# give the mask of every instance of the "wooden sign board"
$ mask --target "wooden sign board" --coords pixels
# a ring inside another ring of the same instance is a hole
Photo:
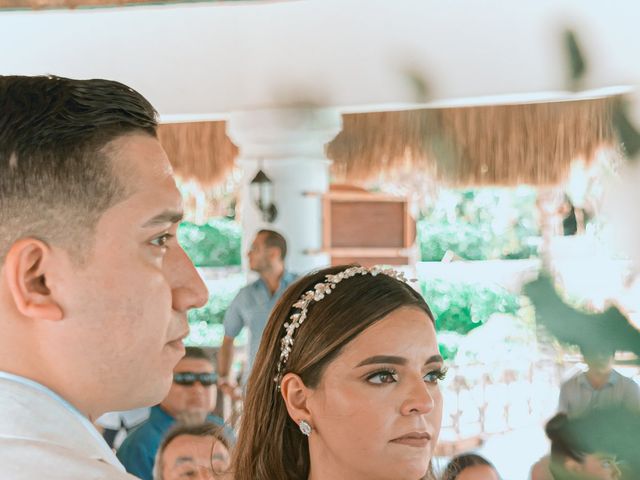
[[[351,263],[357,263],[367,266],[377,264],[404,265],[409,263],[407,250],[415,241],[415,221],[410,217],[408,198],[368,192],[361,189],[343,186],[332,190],[323,196],[323,250],[330,253],[332,265]]]

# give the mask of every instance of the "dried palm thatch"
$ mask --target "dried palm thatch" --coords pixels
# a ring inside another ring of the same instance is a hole
[[[165,149],[177,175],[186,180],[194,179],[204,185],[212,185],[223,181],[234,165],[234,161],[238,153],[238,149],[231,141],[226,134],[226,124],[224,121],[204,122],[165,124],[160,125],[158,129],[158,138]]]
[[[612,110],[617,98],[553,103],[471,107],[349,114],[343,115],[344,129],[327,147],[327,155],[334,160],[333,173],[337,180],[359,183],[388,174],[419,171],[449,186],[512,186],[520,184],[553,185],[565,180],[572,162],[580,158],[588,164],[598,149],[615,144],[616,139],[612,126]],[[159,136],[178,174],[186,180],[193,179],[205,185],[213,185],[223,180],[233,167],[238,150],[226,134],[224,121],[160,125]]]
[[[598,148],[615,144],[611,120],[614,99],[595,99],[589,100],[551,103],[453,108],[355,114],[344,115],[344,130],[328,145],[327,154],[334,162],[334,174],[343,181],[362,182],[382,172],[422,169],[429,172],[438,180],[451,186],[488,185],[512,186],[517,184],[548,185],[555,184],[565,179],[572,161],[581,157],[588,165]]]
[[[94,7],[150,4],[177,3],[173,0],[0,0],[0,9],[31,9],[35,10],[42,9],[72,9],[80,7]]]

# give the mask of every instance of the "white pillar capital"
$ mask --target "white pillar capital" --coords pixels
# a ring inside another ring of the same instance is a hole
[[[299,157],[324,158],[324,146],[334,138],[340,131],[342,127],[342,121],[340,113],[336,109],[288,108],[277,109],[233,112],[227,122],[227,133],[233,142],[240,148],[240,158],[282,158]]]
[[[233,112],[227,123],[227,133],[240,150],[237,162],[244,172],[240,214],[243,231],[243,252],[247,250],[258,229],[267,228],[278,231],[284,235],[288,243],[287,267],[293,271],[301,273],[328,265],[330,260],[327,254],[318,252],[322,246],[322,210],[321,195],[328,190],[330,161],[325,157],[325,146],[341,131],[342,121],[340,113],[334,109],[290,108],[281,109]],[[265,222],[252,199],[249,184],[259,169],[263,170],[274,184],[274,201],[279,214],[273,223]],[[315,195],[304,195],[311,191]]]

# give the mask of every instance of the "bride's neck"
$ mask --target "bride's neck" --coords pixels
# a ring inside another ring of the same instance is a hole
[[[311,463],[308,480],[335,480],[339,479],[360,480],[370,480],[370,476],[363,477],[362,472],[355,471],[350,465],[345,465],[332,458],[327,458],[324,456],[321,458],[315,458],[312,454],[310,459]]]

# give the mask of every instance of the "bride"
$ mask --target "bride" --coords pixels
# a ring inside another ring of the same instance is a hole
[[[344,266],[329,268],[302,278],[287,290],[270,316],[247,388],[244,413],[230,472],[235,480],[415,480],[432,478],[431,459],[439,435],[442,412],[442,398],[438,383],[444,377],[443,360],[439,353],[432,313],[420,294],[407,285],[402,275],[391,269]]]

